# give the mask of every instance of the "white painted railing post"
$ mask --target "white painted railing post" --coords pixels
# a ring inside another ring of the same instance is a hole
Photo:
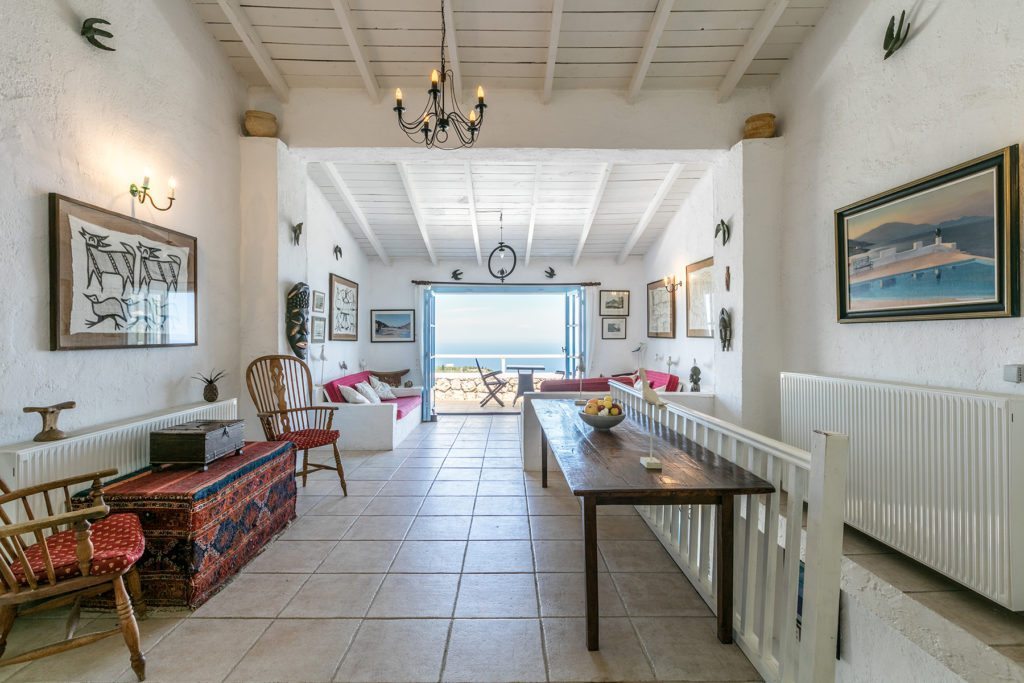
[[[802,683],[817,683],[834,680],[838,630],[840,579],[849,441],[846,435],[816,431],[812,437],[811,464],[809,478],[807,536],[798,681]]]

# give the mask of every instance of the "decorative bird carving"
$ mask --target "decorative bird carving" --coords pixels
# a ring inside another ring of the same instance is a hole
[[[459,269],[456,269],[451,272],[451,276],[452,280],[457,281],[462,280],[463,275],[463,271]]]
[[[303,228],[303,223],[301,222],[291,227],[291,239],[293,245],[299,245],[302,232]]]
[[[639,377],[642,384],[641,388],[643,400],[651,405],[660,407],[666,405],[666,403],[656,391],[651,386],[646,374],[646,370],[640,367],[639,372]]]
[[[731,226],[722,219],[716,226],[714,235],[716,239],[721,233],[723,247],[728,242],[731,236]]]
[[[909,33],[910,26],[910,22],[904,23],[906,14],[905,10],[901,12],[898,25],[897,27],[895,15],[892,16],[888,25],[883,42],[883,49],[885,49],[883,60],[886,60],[902,47]]]
[[[545,276],[549,279],[551,279],[555,278],[556,274],[556,272],[553,267],[548,267],[544,272]]]
[[[343,253],[342,249],[339,245],[335,245],[333,250],[334,256],[336,260],[341,260]]]
[[[719,323],[719,338],[723,352],[732,350],[732,339],[733,335],[731,314],[723,307],[720,312]]]
[[[88,18],[82,23],[81,35],[85,37],[90,44],[100,49],[108,51],[116,51],[116,49],[108,46],[99,41],[98,37],[111,38],[114,36],[108,31],[95,27],[98,24],[110,25],[110,22],[100,18]]]

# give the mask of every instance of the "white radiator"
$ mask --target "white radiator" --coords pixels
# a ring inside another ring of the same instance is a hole
[[[216,419],[235,419],[237,415],[237,399],[229,399],[212,403],[195,404],[170,411],[146,416],[108,425],[96,430],[77,433],[67,439],[45,443],[28,442],[0,448],[0,477],[12,490],[24,488],[40,483],[111,468],[117,468],[121,476],[149,465],[149,434],[155,430],[193,420]],[[7,511],[14,521],[25,521],[23,508],[11,506]],[[37,517],[46,512],[40,495],[30,501]],[[77,489],[89,488],[88,482]]]
[[[781,377],[783,440],[800,448],[808,448],[813,430],[833,430],[849,434],[850,444],[846,522],[854,527],[1014,611],[1024,609],[1024,398],[784,372]]]

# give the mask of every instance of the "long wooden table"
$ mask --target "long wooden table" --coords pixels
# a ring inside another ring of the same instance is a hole
[[[652,450],[662,463],[662,470],[646,470],[639,457],[649,455],[650,429],[647,419],[633,414],[610,431],[596,431],[579,419],[579,407],[571,400],[541,400],[533,403],[541,428],[542,486],[548,485],[548,450],[553,453],[573,494],[582,498],[582,513],[585,563],[587,650],[599,650],[597,550],[597,505],[663,505],[696,504],[716,506],[715,568],[718,573],[717,616],[719,641],[732,643],[733,513],[735,495],[772,493],[775,488],[768,482],[691,441],[656,424]]]

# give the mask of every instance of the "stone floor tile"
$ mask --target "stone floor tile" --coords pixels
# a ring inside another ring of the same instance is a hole
[[[629,616],[710,616],[712,613],[703,600],[678,569],[674,572],[658,573],[611,573],[619,594]]]
[[[601,617],[599,621],[601,649],[593,652],[586,650],[586,624],[583,618],[547,618],[543,620],[545,644],[551,681],[633,681],[654,680],[654,674],[632,625],[629,619]]]
[[[356,516],[326,515],[309,515],[295,520],[280,537],[281,540],[340,540],[355,520]]]
[[[584,572],[584,549],[582,541],[565,541],[533,540],[533,546],[537,572]],[[598,572],[608,571],[605,563],[599,552],[598,557]]]
[[[227,680],[231,683],[274,683],[287,682],[330,681],[360,623],[354,619],[278,619],[272,623],[255,644],[234,668]]]
[[[545,681],[546,677],[539,620],[533,619],[502,620],[498,619],[455,619],[453,625],[442,680],[455,682],[480,683],[511,681]]]
[[[421,498],[426,495],[430,488],[431,484],[431,479],[424,479],[422,480],[393,480],[386,483],[379,493],[378,497],[384,496],[397,497],[405,496]]]
[[[659,679],[695,681],[759,681],[760,676],[735,644],[723,644],[718,641],[716,627],[717,623],[715,617],[653,617],[649,618],[636,618],[632,620],[640,636],[641,642],[653,664],[655,674]]]
[[[475,496],[477,489],[478,481],[437,481],[435,480],[427,496]]]
[[[406,540],[403,544],[390,569],[392,573],[459,573],[462,568],[466,545],[465,541],[428,540],[414,541]]]
[[[599,549],[608,567],[610,572],[667,572],[678,571],[678,567],[658,541],[607,540],[598,542]]]
[[[407,535],[405,540],[464,540],[468,538],[472,517],[468,515],[428,516],[421,515],[415,519]]]
[[[521,540],[511,541],[468,541],[467,551],[463,571],[469,573],[488,573],[533,572],[533,562],[531,546],[529,541]]]
[[[335,546],[336,541],[290,541],[278,540],[269,545],[244,568],[242,572],[265,573],[297,573],[308,574],[314,572]]]
[[[466,515],[472,515],[474,510],[474,501],[476,500],[474,496],[446,496],[430,497],[428,496],[417,514],[421,516]]]
[[[414,516],[423,502],[424,496],[402,495],[393,495],[387,494],[382,491],[381,495],[376,496],[367,506],[362,513],[363,516]],[[428,484],[430,482],[397,482],[402,483]]]
[[[382,573],[388,570],[396,555],[401,545],[401,541],[349,541],[341,540],[333,549],[317,570],[318,573]]]
[[[449,628],[449,620],[421,619],[405,620],[368,620],[364,621],[337,673],[335,681],[357,683],[412,683],[437,681],[440,675]]]
[[[318,574],[311,576],[290,601],[279,616],[283,618],[360,618],[365,616],[371,602],[383,579],[384,574],[356,574]]]
[[[200,618],[210,617],[221,618],[261,617],[268,618],[276,617],[308,579],[308,574],[281,574],[242,573],[237,575],[220,591],[194,612],[194,616]]]
[[[470,540],[530,540],[530,527],[526,516],[485,516],[475,515],[473,519],[470,535]]]
[[[461,580],[455,612],[455,618],[491,618],[538,617],[537,593],[533,574],[464,574]]]
[[[545,617],[585,617],[585,575],[580,573],[537,573],[537,578],[541,615]],[[599,613],[602,617],[625,616],[626,612],[612,579],[608,573],[601,573],[598,577],[598,599]]]
[[[337,496],[324,496],[319,501],[307,514],[310,515],[331,515],[354,516],[360,514],[373,498],[366,496],[358,496],[352,495],[347,497]]]
[[[446,618],[451,617],[456,599],[459,580],[459,574],[389,574],[378,591],[367,615],[372,618],[412,618],[435,617]]]
[[[476,500],[476,504],[473,511],[477,515],[484,515],[488,516],[499,515],[527,515],[527,505],[525,497],[509,496],[479,496]]]

